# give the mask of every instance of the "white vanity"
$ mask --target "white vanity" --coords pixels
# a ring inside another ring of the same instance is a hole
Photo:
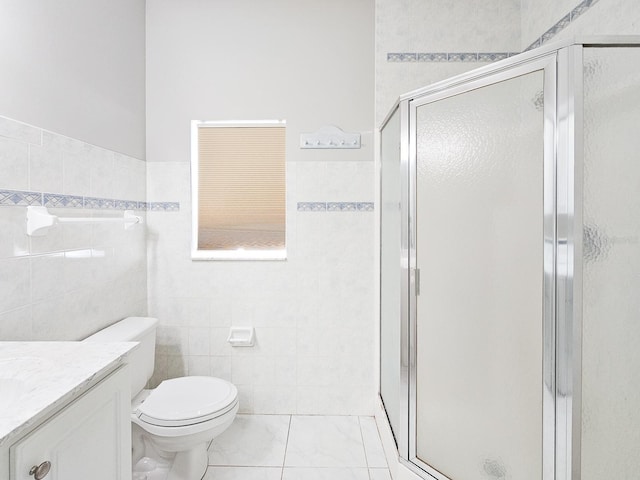
[[[137,347],[136,343],[28,342],[0,342],[0,479],[19,480],[85,480],[127,480],[131,479],[130,400],[130,381],[126,359],[128,352]]]

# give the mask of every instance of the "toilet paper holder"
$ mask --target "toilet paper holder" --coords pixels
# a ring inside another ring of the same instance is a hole
[[[249,347],[254,346],[255,340],[255,331],[254,327],[231,327],[227,342],[231,344],[231,346],[236,347]]]

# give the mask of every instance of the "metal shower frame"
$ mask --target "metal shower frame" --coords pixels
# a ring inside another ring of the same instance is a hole
[[[550,44],[402,95],[383,121],[380,133],[395,113],[400,114],[400,161],[402,176],[401,315],[400,413],[399,428],[394,433],[401,463],[422,477],[449,480],[446,476],[420,460],[416,453],[416,272],[416,127],[416,110],[421,106],[536,71],[544,71],[544,152],[543,221],[544,241],[543,373],[542,480],[577,480],[581,479],[580,464],[581,407],[582,279],[582,259],[583,111],[583,52],[585,48],[626,47],[640,47],[640,36],[612,37],[588,37]]]

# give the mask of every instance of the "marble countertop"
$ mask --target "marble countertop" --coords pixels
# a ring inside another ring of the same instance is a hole
[[[0,447],[11,444],[33,425],[40,423],[50,415],[82,393],[89,387],[125,362],[127,354],[138,346],[136,342],[109,343],[59,342],[0,342]]]

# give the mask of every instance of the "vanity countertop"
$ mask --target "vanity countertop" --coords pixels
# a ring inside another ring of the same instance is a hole
[[[125,362],[127,354],[139,344],[135,342],[110,343],[60,342],[0,342],[0,447],[10,444],[33,426],[42,422],[51,414],[81,394],[89,387]]]

